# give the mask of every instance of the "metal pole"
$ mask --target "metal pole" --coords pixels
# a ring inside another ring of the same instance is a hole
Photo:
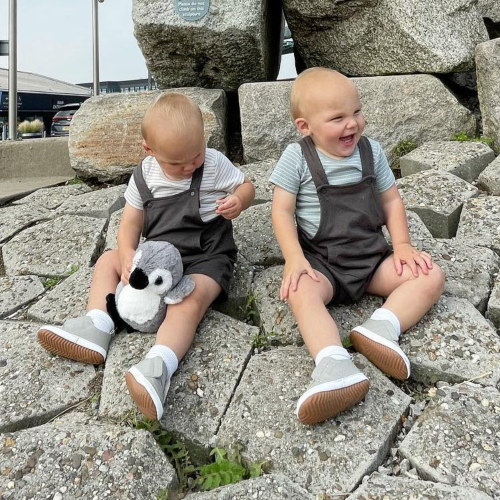
[[[150,71],[148,68],[148,90],[152,91],[152,76]]]
[[[9,140],[17,140],[17,0],[9,0],[9,108]]]
[[[94,96],[98,96],[100,92],[99,79],[99,47],[98,24],[98,0],[92,0],[93,4],[93,92]]]

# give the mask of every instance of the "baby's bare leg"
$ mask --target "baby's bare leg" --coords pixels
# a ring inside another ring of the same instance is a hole
[[[325,306],[333,297],[333,291],[331,283],[324,275],[317,271],[315,271],[320,280],[319,282],[313,281],[307,274],[301,275],[296,292],[289,291],[288,303],[297,321],[298,327],[302,337],[309,351],[315,360],[317,353],[327,346],[333,345],[342,346],[338,329],[332,317],[327,310]]]
[[[427,276],[419,269],[419,276],[415,277],[408,266],[404,264],[402,276],[398,276],[395,269],[393,257],[389,256],[378,268],[366,292],[388,298],[383,306],[393,312],[399,320],[401,325],[401,332],[405,331],[421,319],[424,315],[440,297],[444,288],[444,274],[440,267],[434,263]]]
[[[101,255],[95,266],[87,306],[87,310],[98,309],[106,312],[106,296],[110,293],[115,293],[118,284],[121,276],[121,266],[119,256],[117,250],[110,250]]]
[[[197,274],[191,275],[195,282],[195,287],[192,293],[186,297],[183,301],[178,304],[169,305],[167,308],[167,315],[157,334],[156,344],[167,346],[174,352],[179,360],[183,358],[191,345],[195,335],[198,326],[206,311],[210,305],[220,293],[221,289],[220,285],[211,278],[205,275]]]

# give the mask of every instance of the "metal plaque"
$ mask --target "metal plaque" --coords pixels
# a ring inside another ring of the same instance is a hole
[[[188,21],[196,21],[204,17],[207,13],[209,9],[210,4],[210,0],[174,0],[174,7],[175,11],[183,20]]]

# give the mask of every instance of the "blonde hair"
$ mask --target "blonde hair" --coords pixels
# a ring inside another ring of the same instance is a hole
[[[147,109],[144,115],[141,126],[141,132],[145,141],[147,141],[147,136],[151,129],[150,125],[157,120],[163,121],[170,128],[175,132],[180,133],[187,133],[200,126],[203,131],[203,120],[201,111],[197,104],[190,98],[182,94],[175,92],[172,92],[159,95]]]
[[[301,101],[303,98],[308,85],[313,84],[313,79],[323,75],[323,76],[342,77],[347,79],[348,78],[336,71],[328,68],[320,67],[313,67],[308,69],[307,69],[298,75],[292,86],[290,98],[290,113],[293,120],[294,120],[302,116],[304,111],[303,106],[301,109]]]

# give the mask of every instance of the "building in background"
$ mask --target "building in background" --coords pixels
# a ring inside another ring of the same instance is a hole
[[[148,78],[144,79],[125,80],[117,81],[100,81],[100,94],[112,93],[131,92],[145,91],[149,89]],[[93,82],[84,83],[78,84],[79,86],[91,89],[93,88]],[[156,90],[156,84],[152,78],[151,83],[152,90]]]
[[[17,75],[18,99],[17,105],[18,109],[18,121],[40,119],[43,123],[48,136],[50,132],[52,118],[63,104],[82,102],[91,96],[91,90],[83,87],[33,73],[18,71]],[[0,125],[2,129],[8,122],[9,97],[8,92],[8,70],[0,68]]]

